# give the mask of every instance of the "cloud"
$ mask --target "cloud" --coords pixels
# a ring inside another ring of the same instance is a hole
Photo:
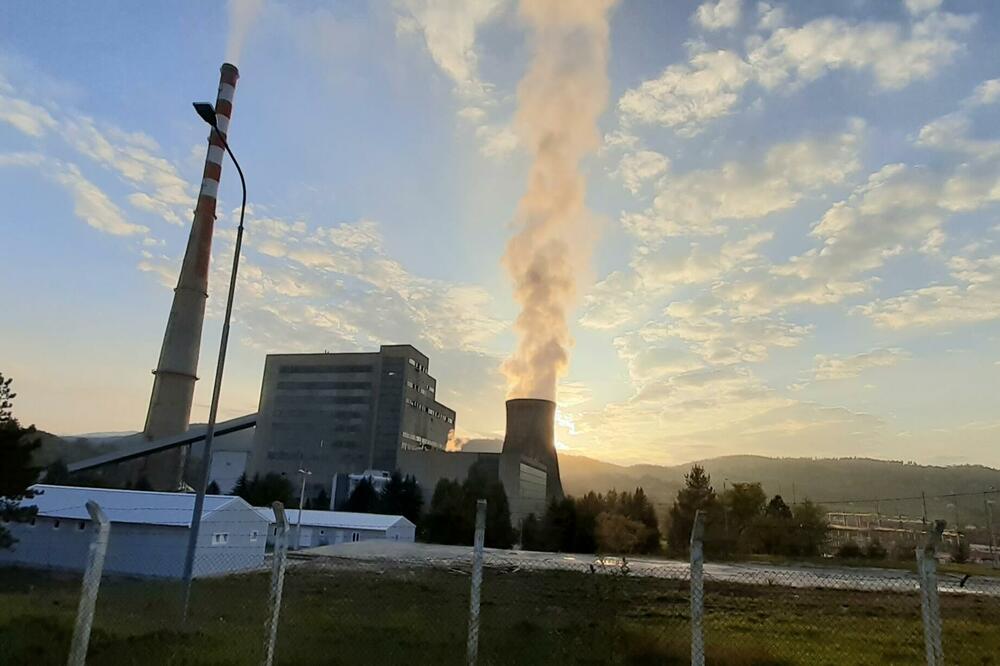
[[[975,16],[931,12],[911,25],[908,31],[894,23],[872,21],[855,23],[836,17],[825,17],[813,20],[800,27],[782,27],[748,53],[748,61],[755,71],[755,79],[768,88],[805,83],[816,80],[828,72],[842,69],[871,72],[880,88],[887,90],[900,89],[917,80],[930,78],[946,65],[964,48],[958,37],[969,31],[976,21]]]
[[[45,135],[47,131],[53,129],[56,125],[56,121],[46,109],[22,99],[17,98],[5,93],[12,89],[0,78],[0,121],[6,122],[25,134],[37,138]]]
[[[740,20],[742,0],[708,0],[700,5],[691,19],[706,30],[716,30],[735,27]]]
[[[757,7],[758,20],[757,29],[763,31],[772,31],[785,25],[786,18],[784,8],[780,6],[775,6],[768,2],[758,2]]]
[[[623,156],[612,176],[620,178],[626,188],[633,194],[637,194],[645,183],[663,174],[669,169],[670,160],[658,152],[647,150],[641,150]]]
[[[919,15],[938,9],[942,3],[942,0],[905,0],[905,5],[908,12],[915,15]]]
[[[129,223],[122,212],[102,190],[82,175],[78,167],[72,164],[64,164],[50,176],[70,192],[74,201],[74,213],[90,226],[100,231],[114,235],[125,236],[147,233],[149,229],[145,226]]]
[[[505,4],[507,0],[466,0],[456,3],[449,0],[397,0],[397,34],[419,33],[423,38],[428,52],[435,63],[452,81],[459,96],[473,99],[485,97],[492,87],[480,79],[478,68],[478,55],[475,50],[476,34],[478,29],[497,14]]]
[[[697,135],[709,121],[728,115],[739,101],[741,92],[752,77],[752,68],[732,51],[720,51],[693,54],[688,64],[671,65],[664,70],[658,78],[645,81],[637,87],[627,90],[618,101],[622,124],[626,126],[638,123],[657,124],[673,128],[681,136]]]
[[[609,329],[616,328],[632,320],[642,308],[643,293],[637,283],[635,274],[621,271],[615,271],[593,286],[583,299],[582,312],[579,320],[582,326],[594,329]]]
[[[949,261],[955,284],[940,284],[907,290],[898,295],[877,300],[855,308],[854,312],[869,317],[877,327],[896,330],[914,328],[946,328],[1000,319],[1000,254],[974,258],[958,256]]]
[[[714,234],[722,231],[721,223],[727,220],[750,220],[793,207],[807,194],[827,186],[840,184],[861,167],[858,154],[864,131],[864,122],[854,119],[844,132],[830,137],[805,139],[794,142],[777,144],[768,150],[762,160],[731,161],[716,169],[699,170],[679,175],[671,175],[661,180],[651,208],[641,213],[624,215],[622,222],[631,233],[645,239],[684,234]]]
[[[958,110],[933,120],[922,127],[916,140],[917,146],[966,155],[978,160],[992,159],[1000,156],[1000,140],[991,140],[977,139],[972,136],[973,112],[979,107],[995,104],[1000,98],[1000,79],[991,79],[981,83],[972,94],[961,102]]]
[[[909,357],[908,353],[898,348],[881,348],[851,356],[817,355],[813,371],[814,379],[820,381],[853,378],[870,369],[890,367]]]

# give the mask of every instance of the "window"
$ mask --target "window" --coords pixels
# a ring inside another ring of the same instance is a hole
[[[59,529],[60,525],[60,520],[56,519],[53,522],[53,529]]]
[[[84,530],[86,525],[86,522],[84,521],[79,521],[78,524],[78,530]]]
[[[255,542],[258,540],[259,532],[256,530],[252,530],[250,533],[250,539],[249,537],[250,542]]]
[[[359,542],[360,540],[360,533],[358,532],[353,532],[352,535],[352,542]]]
[[[36,517],[33,516],[30,520],[29,523],[30,526],[35,526],[36,524]]]
[[[212,534],[212,545],[215,546],[224,545],[228,543],[229,537],[229,533],[225,532],[220,532]]]

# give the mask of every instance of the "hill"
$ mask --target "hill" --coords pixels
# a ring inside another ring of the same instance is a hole
[[[1000,470],[983,466],[967,465],[942,467],[862,458],[823,459],[797,458],[774,458],[744,455],[719,457],[675,466],[642,465],[622,466],[585,457],[561,454],[559,458],[563,485],[567,493],[577,495],[593,490],[624,489],[641,485],[660,510],[667,508],[684,482],[684,476],[693,464],[702,465],[711,476],[716,491],[721,492],[725,483],[759,481],[768,495],[781,494],[788,503],[808,498],[821,503],[830,511],[880,513],[886,516],[905,515],[919,518],[922,514],[921,492],[926,494],[928,519],[942,518],[953,524],[957,508],[960,523],[985,524],[985,489],[1000,489]],[[1000,495],[991,495],[998,502],[993,513],[1000,522]]]

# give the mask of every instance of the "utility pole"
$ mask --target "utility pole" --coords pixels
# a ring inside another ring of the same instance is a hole
[[[922,491],[921,494],[923,512],[922,517],[922,521],[924,530],[926,531],[927,525],[927,509],[926,496],[924,491]]]
[[[1000,561],[998,561],[998,555],[996,551],[995,538],[993,529],[992,508],[994,501],[987,498],[987,492],[984,492],[984,504],[986,512],[987,526],[990,556],[994,568],[1000,568]]]
[[[313,473],[303,467],[298,469],[298,473],[302,475],[302,479],[299,502],[298,511],[295,549],[301,548],[301,523],[305,489],[307,477]]]
[[[724,477],[724,488],[722,506],[723,504],[724,520],[724,529],[727,539],[729,535],[728,522],[728,508],[726,495],[727,493],[727,485],[728,479]]]

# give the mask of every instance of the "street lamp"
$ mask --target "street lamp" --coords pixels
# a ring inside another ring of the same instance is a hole
[[[214,107],[209,103],[193,103],[195,111],[210,126],[232,160],[239,175],[242,189],[242,199],[239,223],[235,242],[234,255],[216,370],[201,464],[201,477],[196,488],[196,494],[183,574],[185,586],[183,614],[186,621],[189,606],[194,562],[199,534],[206,490],[209,483],[211,460],[211,451],[213,442],[229,335],[232,310],[242,242],[247,194],[244,175],[240,166],[218,126]]]
[[[301,523],[305,489],[307,477],[312,475],[311,471],[304,468],[301,468],[296,471],[302,475],[302,479],[299,502],[298,513],[296,536],[296,549],[301,546]]]

